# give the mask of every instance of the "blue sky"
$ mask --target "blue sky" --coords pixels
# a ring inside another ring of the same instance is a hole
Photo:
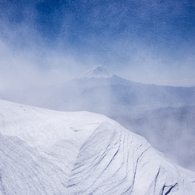
[[[75,77],[98,65],[102,65],[112,72],[124,78],[138,82],[149,83],[164,85],[195,86],[195,1],[189,0],[171,0],[167,1],[159,0],[126,0],[122,1],[112,0],[108,1],[102,0],[61,0],[57,1],[47,0],[0,0],[0,53],[1,85],[0,89],[15,85],[18,87],[23,85],[25,80],[25,86],[35,85],[39,86],[40,83],[57,82]]]

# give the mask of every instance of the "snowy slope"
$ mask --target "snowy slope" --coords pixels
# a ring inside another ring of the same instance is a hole
[[[166,194],[181,195],[191,195],[195,194],[195,173],[183,169],[171,163],[165,159],[163,155],[151,147],[149,143],[143,138],[127,130],[114,121],[102,115],[85,112],[60,112],[21,105],[1,100],[0,102],[0,195],[7,194],[29,195],[48,194],[68,195],[81,194],[86,195],[90,194],[105,195],[117,194],[148,195]]]

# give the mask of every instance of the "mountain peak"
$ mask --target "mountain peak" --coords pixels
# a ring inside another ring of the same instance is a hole
[[[79,77],[83,79],[84,77],[84,79],[97,78],[112,78],[114,75],[108,72],[107,69],[100,65],[88,71]]]

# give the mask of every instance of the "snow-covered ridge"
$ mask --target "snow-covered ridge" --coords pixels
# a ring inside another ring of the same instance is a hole
[[[24,195],[28,194],[71,195],[79,194],[86,195],[90,194],[103,195],[118,194],[146,195],[166,194],[181,195],[191,195],[195,194],[195,173],[183,169],[170,163],[143,138],[127,130],[116,122],[102,115],[85,112],[73,112],[65,113],[16,104],[0,100],[0,195],[5,194],[13,194]]]
[[[99,78],[113,78],[114,74],[109,73],[105,67],[104,69],[104,67],[100,65],[88,71],[79,77],[80,79],[84,79]]]

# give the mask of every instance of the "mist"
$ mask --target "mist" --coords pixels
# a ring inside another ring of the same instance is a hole
[[[114,1],[110,3],[99,1],[95,2],[49,1],[11,1],[13,2],[5,1],[1,4],[0,25],[1,79],[3,83],[10,83],[9,85],[35,85],[51,82],[56,82],[71,79],[77,77],[89,69],[101,64],[106,67],[112,72],[124,78],[138,82],[162,85],[181,86],[195,86],[194,75],[195,70],[194,65],[194,39],[195,41],[193,24],[194,16],[193,8],[194,4],[189,1],[184,2],[173,0],[168,3],[157,1],[143,1],[139,2],[133,1],[121,2]],[[15,75],[7,77],[5,72],[15,73]],[[2,79],[6,77],[5,81]]]
[[[5,1],[0,3],[0,98],[19,103],[51,109],[65,111],[78,111],[85,110],[102,114],[114,119],[129,129],[143,136],[154,146],[175,162],[187,168],[195,170],[194,162],[195,157],[193,140],[195,135],[193,119],[195,115],[194,111],[195,83],[195,25],[195,4],[190,1],[182,1],[172,0],[167,2],[144,0],[138,2],[133,0],[122,2],[115,1],[109,2],[99,1],[52,1],[48,0],[26,1]],[[108,71],[120,77],[119,81],[99,80],[79,80],[81,74],[99,65],[106,67]],[[170,88],[165,86],[176,86],[179,88]],[[182,120],[178,116],[183,116]]]

